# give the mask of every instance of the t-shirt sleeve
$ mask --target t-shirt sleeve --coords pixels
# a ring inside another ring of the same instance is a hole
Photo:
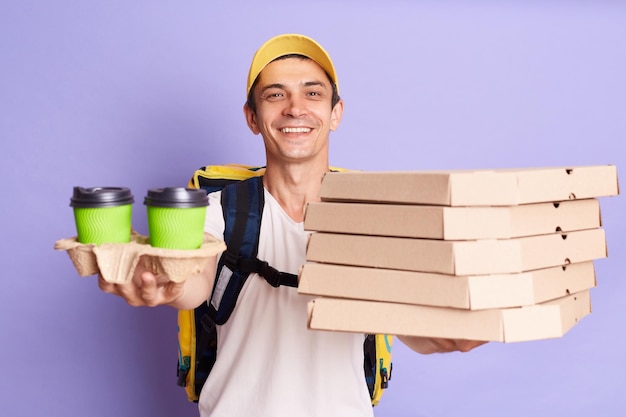
[[[223,215],[221,204],[221,191],[219,191],[208,194],[209,202],[209,206],[208,204],[205,220],[205,224],[204,228],[205,232],[219,239],[223,240],[223,237],[225,225]]]

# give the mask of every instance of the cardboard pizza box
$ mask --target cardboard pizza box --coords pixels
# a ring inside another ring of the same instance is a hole
[[[514,307],[537,304],[595,287],[596,283],[595,269],[592,260],[563,267],[560,266],[521,273],[461,276],[372,268],[315,263],[306,263],[300,270],[299,276],[298,293],[309,295],[391,302],[475,310]]]
[[[334,202],[314,202],[307,205],[304,221],[304,230],[342,233],[452,240],[493,239],[548,234],[558,231],[567,232],[601,227],[600,205],[598,199],[585,199],[552,203],[541,203],[512,206],[484,207],[455,207],[416,205],[352,203]]]
[[[517,342],[561,337],[583,318],[591,312],[591,306],[589,289],[568,296],[536,305],[504,309],[492,309],[476,311],[427,306],[323,297],[312,300],[308,305],[308,328],[315,330],[354,332],[372,334],[386,334],[488,341]]]
[[[619,193],[616,167],[612,165],[563,167],[480,170],[419,171],[347,172],[329,172],[322,179],[320,197],[325,201],[393,202],[397,203],[452,206],[502,206],[614,196]]]
[[[453,275],[476,275],[510,273],[516,273],[604,258],[608,255],[604,230],[598,228],[587,230],[508,239],[493,239],[462,241],[455,241],[326,233],[318,232],[311,235],[307,244],[306,261],[345,265],[439,273]]]

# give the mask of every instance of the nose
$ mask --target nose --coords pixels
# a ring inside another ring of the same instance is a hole
[[[286,106],[284,112],[285,115],[297,118],[303,116],[307,114],[306,98],[295,95],[290,95],[286,103]]]

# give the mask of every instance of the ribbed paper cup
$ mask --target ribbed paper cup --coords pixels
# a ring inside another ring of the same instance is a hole
[[[99,245],[105,243],[126,243],[130,241],[132,217],[132,204],[135,200],[129,189],[125,187],[93,187],[89,188],[75,186],[70,204],[73,208],[78,242],[85,244],[92,244]]]
[[[205,190],[176,187],[149,189],[144,201],[147,208],[147,213],[150,245],[154,247],[173,249],[183,249],[187,250],[198,249],[204,241],[204,224],[208,199]]]

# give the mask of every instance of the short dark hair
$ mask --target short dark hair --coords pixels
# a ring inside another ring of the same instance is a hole
[[[254,93],[258,80],[258,76],[254,81],[251,87],[247,99],[246,104],[256,115],[256,104],[254,98]],[[339,102],[340,98],[337,87],[336,83],[332,81],[331,77],[325,72],[327,77],[330,82],[332,88],[331,109]],[[310,58],[306,56],[298,54],[287,54],[289,55],[284,55],[275,59],[271,62],[289,58],[296,58],[304,60],[310,60]]]

